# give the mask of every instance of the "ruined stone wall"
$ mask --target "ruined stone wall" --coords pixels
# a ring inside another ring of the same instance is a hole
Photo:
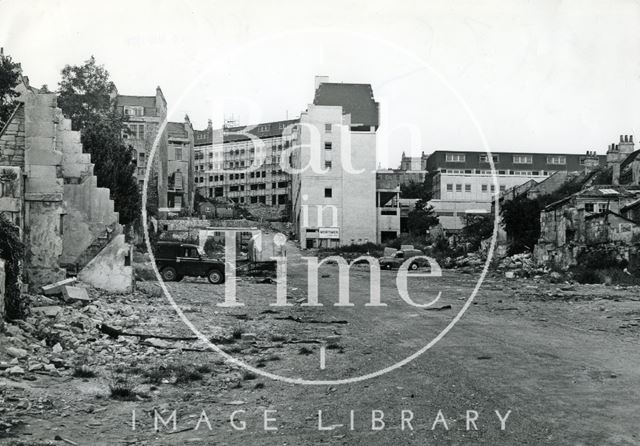
[[[63,279],[67,274],[59,265],[58,261],[63,249],[62,234],[62,217],[65,213],[63,195],[62,153],[56,149],[56,94],[39,94],[28,91],[24,96],[25,118],[25,191],[24,195],[25,217],[25,237],[26,251],[25,274],[28,283],[33,287]]]
[[[5,261],[2,259],[0,259],[0,331],[2,330],[3,324],[4,319],[6,314],[5,311],[5,286],[6,282],[5,265]]]
[[[0,134],[0,166],[12,166],[23,167],[24,163],[25,139],[25,131],[24,108],[24,104],[19,104],[5,127]]]

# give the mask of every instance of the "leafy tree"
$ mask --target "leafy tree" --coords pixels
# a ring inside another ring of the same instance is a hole
[[[400,188],[401,190],[401,198],[415,198],[427,201],[431,198],[431,194],[426,182],[419,182],[411,181],[407,184],[401,184]]]
[[[540,234],[540,220],[541,204],[539,200],[532,200],[523,195],[512,200],[508,201],[501,206],[500,212],[504,226],[511,243],[509,247],[509,254],[515,254],[532,250],[538,239]]]
[[[137,166],[133,161],[136,155],[135,150],[126,146],[123,142],[121,131],[122,125],[122,118],[113,112],[104,115],[87,118],[81,137],[85,152],[91,153],[92,162],[95,166],[94,173],[97,178],[98,187],[106,187],[110,189],[115,209],[119,214],[121,223],[126,224],[132,223],[138,218],[140,209],[140,193],[134,176]]]
[[[479,248],[482,241],[492,236],[494,226],[493,221],[493,216],[484,214],[476,215],[471,214],[465,216],[465,225],[462,230],[462,238],[467,242],[471,244],[471,251],[476,250]]]
[[[58,106],[62,109],[66,116],[72,120],[72,127],[75,131],[84,129],[86,121],[92,121],[95,116],[105,113],[113,109],[112,102],[117,92],[116,86],[109,78],[109,74],[103,65],[96,64],[96,59],[92,55],[84,64],[75,66],[66,65],[61,72],[62,78],[59,84],[58,95]]]
[[[109,73],[102,65],[98,65],[93,57],[78,66],[67,66],[63,69],[58,91],[58,103],[64,114],[72,120],[72,128],[81,131],[81,139],[85,153],[91,153],[99,186],[109,188],[116,210],[120,215],[120,222],[126,224],[134,222],[139,214],[140,196],[134,175],[136,167],[134,151],[125,144],[122,135],[127,129],[124,123],[124,118],[116,113],[113,100],[117,91],[115,85],[109,78]]]
[[[18,85],[21,74],[21,68],[19,63],[13,62],[11,57],[3,54],[0,57],[0,131],[9,119],[15,107],[15,99],[19,94],[13,89]]]
[[[438,224],[439,222],[438,218],[435,214],[432,206],[428,205],[428,202],[423,200],[418,200],[415,205],[414,209],[409,212],[408,215],[407,228],[412,235],[418,235],[423,236],[429,228]]]
[[[28,301],[26,296],[22,296],[20,279],[21,275],[21,263],[24,256],[25,247],[21,240],[18,227],[16,226],[4,216],[0,214],[0,258],[5,260],[5,303],[6,317],[9,319],[20,319],[26,317],[28,312]]]

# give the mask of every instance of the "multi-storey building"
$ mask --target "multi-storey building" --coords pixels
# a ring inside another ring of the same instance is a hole
[[[435,151],[428,157],[427,167],[430,172],[437,172],[433,177],[433,198],[430,203],[433,207],[443,227],[450,232],[460,230],[464,225],[464,216],[469,213],[489,213],[494,196],[512,187],[521,185],[531,180],[539,182],[558,171],[580,171],[606,165],[606,156],[588,152],[584,155],[574,154],[556,154],[508,152],[492,153],[497,183],[497,191],[487,153],[478,151]]]
[[[379,123],[378,103],[374,99],[372,88],[369,84],[354,84],[330,83],[326,77],[316,77],[315,99],[301,115],[299,124],[295,126],[296,149],[292,153],[292,165],[296,170],[292,177],[293,222],[295,233],[303,248],[323,247],[370,242],[377,242],[381,236],[378,229],[378,210],[376,202],[376,133]],[[391,207],[398,208],[393,202]]]
[[[278,121],[262,123],[250,126],[226,126],[222,129],[213,129],[210,120],[207,129],[195,132],[194,167],[194,179],[195,187],[203,197],[216,198],[225,198],[246,206],[257,205],[265,205],[281,209],[285,207],[290,199],[290,175],[282,169],[281,159],[292,144],[292,136],[286,132],[287,128],[296,124],[297,120]]]
[[[167,159],[168,169],[167,200],[168,208],[177,209],[186,209],[191,210],[194,202],[194,177],[192,173],[194,162],[194,132],[188,116],[185,116],[185,123],[171,122],[167,122],[167,134],[168,144]]]
[[[160,88],[157,86],[155,96],[140,96],[116,95],[116,111],[126,118],[126,125],[129,130],[124,136],[129,147],[135,149],[137,168],[136,177],[140,188],[144,181],[149,158],[158,133],[162,131],[158,138],[158,143],[152,163],[153,170],[149,176],[149,201],[155,201],[154,194],[157,194],[157,204],[160,211],[165,212],[169,210],[191,209],[193,201],[193,189],[190,177],[192,170],[190,161],[193,149],[193,131],[187,117],[184,124],[167,122],[167,102]],[[180,147],[182,152],[180,159],[175,159],[176,147]],[[176,174],[179,170],[180,181],[176,182]],[[171,159],[169,155],[171,143]]]

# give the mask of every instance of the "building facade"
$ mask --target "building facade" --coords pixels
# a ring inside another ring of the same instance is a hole
[[[558,171],[578,172],[593,169],[599,166],[606,166],[606,156],[588,152],[584,155],[574,154],[555,154],[506,152],[492,153],[495,170],[495,183],[488,157],[486,152],[437,151],[428,156],[427,165],[428,170],[435,173],[432,180],[433,198],[430,203],[439,217],[443,228],[450,232],[460,231],[465,223],[466,213],[476,214],[489,213],[494,197],[507,190],[524,184],[532,180],[539,183]]]
[[[147,172],[148,163],[152,148],[162,124],[167,121],[167,103],[161,89],[157,86],[155,96],[141,96],[117,95],[115,100],[116,112],[125,117],[129,131],[123,135],[127,145],[135,150],[137,167],[136,178],[141,189]],[[156,201],[158,208],[166,208],[168,204],[168,193],[167,134],[165,126],[159,138],[155,156],[151,163],[152,171],[149,177],[149,201]]]
[[[185,115],[185,119],[183,123],[173,122],[167,122],[167,140],[168,144],[167,157],[167,208],[172,209],[179,210],[183,209],[192,210],[194,202],[194,177],[193,173],[194,159],[194,133],[189,117]]]
[[[379,124],[378,105],[374,98],[370,84],[354,84],[330,83],[326,77],[317,77],[314,101],[301,116],[293,131],[297,150],[292,150],[292,165],[296,172],[292,176],[293,223],[295,233],[303,248],[327,247],[380,241],[381,234],[378,229],[376,194],[376,133]]]
[[[207,130],[195,131],[194,162],[194,184],[201,196],[208,198],[226,199],[247,207],[263,205],[273,207],[278,210],[284,209],[290,201],[290,175],[282,168],[281,159],[292,144],[292,134],[286,130],[296,124],[298,120],[284,120],[248,126],[226,126],[222,129],[213,129],[210,121]]]

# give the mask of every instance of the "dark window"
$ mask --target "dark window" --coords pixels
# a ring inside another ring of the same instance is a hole
[[[324,146],[325,150],[332,150],[332,143],[330,142],[325,142]]]
[[[332,196],[332,189],[330,188],[325,188],[324,191],[324,196],[327,198],[331,198]]]

